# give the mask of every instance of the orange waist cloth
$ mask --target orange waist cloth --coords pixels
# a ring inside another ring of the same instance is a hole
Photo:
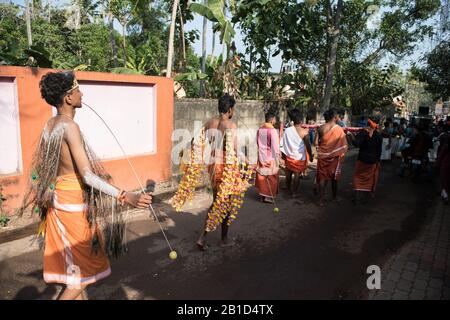
[[[333,159],[336,157],[342,157],[346,152],[348,148],[347,139],[345,133],[341,127],[336,125],[326,133],[322,136],[318,151],[318,159]]]
[[[222,180],[224,168],[224,164],[214,164],[216,163],[208,165],[208,171],[213,189],[217,190]]]
[[[278,164],[277,163],[274,159],[271,160],[263,163],[262,161],[258,160],[257,165],[256,172],[262,175],[268,176],[278,174],[279,168]]]
[[[375,190],[378,179],[380,166],[379,163],[373,164],[367,164],[362,162],[358,160],[356,163],[353,179],[353,186],[354,190],[359,191],[363,191],[370,192]]]
[[[255,187],[259,190],[259,194],[266,197],[275,198],[277,195],[279,191],[279,176],[278,174],[272,175],[261,175],[260,173],[256,172]]]
[[[107,276],[111,273],[109,261],[102,249],[94,253],[91,246],[94,230],[90,227],[86,218],[86,205],[83,199],[82,183],[80,177],[74,174],[70,174],[57,177],[53,199],[53,207],[48,210],[46,217],[45,240],[44,260],[43,264],[44,278],[45,282],[50,282],[63,283],[71,286],[75,288],[81,285],[93,283]]]
[[[332,158],[319,158],[317,162],[316,183],[323,181],[332,180],[337,180],[340,178],[342,161],[343,157],[336,157]]]
[[[307,152],[306,155],[307,159],[305,160],[296,160],[289,157],[290,156],[285,156],[285,165],[287,169],[296,173],[301,173],[305,171],[307,169],[309,156]]]
[[[263,164],[261,161],[258,161],[258,167],[256,170],[255,186],[259,191],[259,195],[267,197],[274,198],[277,196],[279,189],[279,178],[278,167],[275,160],[270,161]]]

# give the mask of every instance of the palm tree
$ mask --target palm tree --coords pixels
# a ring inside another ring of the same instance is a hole
[[[126,39],[126,30],[127,26],[131,20],[133,12],[135,12],[136,8],[140,1],[136,1],[133,4],[131,0],[110,0],[111,10],[116,19],[118,20],[122,27],[122,37],[123,55],[124,67],[126,67],[127,58]]]
[[[205,15],[203,18],[203,22],[202,41],[202,57],[201,72],[205,74],[206,68],[206,48],[207,28],[207,18]],[[204,97],[204,81],[201,81],[200,86],[200,96]],[[207,5],[207,1],[205,0],[204,1],[204,5]]]
[[[172,10],[172,14],[170,27],[169,38],[168,49],[167,68],[166,73],[166,77],[169,78],[171,77],[172,68],[173,50],[173,44],[175,27],[177,11],[179,0],[174,0]]]

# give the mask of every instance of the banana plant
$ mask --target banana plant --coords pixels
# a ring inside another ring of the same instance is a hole
[[[188,72],[182,73],[175,76],[174,80],[179,81],[189,81],[200,80],[204,80],[208,78],[208,75],[201,72],[191,67],[188,67]]]
[[[33,46],[27,49],[21,50],[16,45],[12,44],[7,52],[3,53],[0,53],[0,64],[8,65],[23,66],[29,66],[47,68],[51,68],[53,65],[49,52],[41,46],[37,45]]]
[[[194,12],[206,18],[214,23],[216,23],[215,30],[220,31],[220,42],[230,46],[235,33],[233,26],[229,20],[226,17],[224,13],[224,8],[226,5],[224,0],[207,0],[205,4],[195,3],[191,3],[188,8],[193,12]],[[232,1],[232,5],[234,5],[234,1]]]

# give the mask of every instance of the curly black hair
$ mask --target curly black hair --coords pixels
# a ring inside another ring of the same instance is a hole
[[[333,107],[331,107],[331,108],[324,112],[323,115],[326,122],[330,121],[332,119],[337,115],[339,115],[339,110],[337,108]]]
[[[294,125],[297,125],[301,123],[303,118],[303,114],[302,113],[299,109],[295,108],[293,109],[291,109],[288,113],[290,120],[294,122]]]
[[[42,98],[44,98],[47,103],[53,106],[58,107],[62,104],[63,100],[61,99],[66,95],[67,91],[71,89],[75,78],[74,72],[67,71],[69,72],[51,72],[44,75],[41,79],[39,84]]]
[[[227,94],[225,94],[219,99],[218,104],[218,109],[219,113],[224,114],[228,112],[229,110],[235,106],[235,99],[231,96]]]

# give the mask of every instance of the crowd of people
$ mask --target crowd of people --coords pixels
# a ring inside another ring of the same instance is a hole
[[[359,122],[359,128],[347,127],[344,121],[344,111],[332,107],[323,114],[326,123],[319,125],[306,125],[302,123],[303,117],[299,110],[293,108],[289,113],[290,122],[288,126],[276,130],[277,116],[272,113],[266,113],[264,122],[257,132],[258,159],[256,164],[249,164],[249,159],[238,149],[236,132],[237,126],[233,119],[236,100],[227,94],[218,100],[218,115],[205,122],[204,130],[214,161],[207,166],[213,191],[213,202],[206,217],[197,245],[199,249],[205,250],[207,234],[221,225],[223,246],[233,245],[228,240],[228,229],[242,203],[250,176],[256,171],[255,185],[263,202],[274,203],[279,191],[280,170],[284,170],[287,188],[293,197],[298,197],[301,177],[317,156],[317,164],[314,184],[319,206],[324,206],[325,190],[330,183],[333,202],[338,201],[338,182],[341,175],[342,163],[350,144],[359,149],[353,176],[354,201],[367,200],[366,195],[373,195],[377,184],[381,161],[402,157],[402,175],[408,167],[412,171],[425,168],[431,161],[430,150],[435,150],[437,166],[440,170],[441,194],[444,201],[448,202],[450,167],[450,117],[430,127],[428,123],[402,120],[398,122],[383,119],[377,111]],[[47,73],[40,82],[41,96],[52,106],[56,108],[56,115],[49,120],[43,130],[34,158],[31,188],[24,201],[23,209],[31,205],[34,211],[39,213],[42,220],[40,229],[45,238],[43,272],[45,281],[67,284],[59,299],[83,299],[86,286],[108,276],[111,272],[108,256],[117,256],[123,248],[124,222],[120,218],[121,204],[143,209],[151,207],[152,198],[150,194],[125,191],[111,184],[105,171],[84,139],[79,127],[74,120],[76,110],[82,107],[82,94],[73,72]],[[219,142],[210,132],[222,133],[223,139]],[[243,169],[239,163],[246,163]],[[112,217],[111,223],[104,223]]]
[[[344,135],[336,128],[341,127],[346,134],[348,144],[360,149],[359,152],[353,180],[354,196],[353,201],[357,203],[364,199],[363,195],[374,195],[381,163],[385,161],[400,161],[398,173],[401,177],[412,176],[413,182],[418,182],[421,175],[431,175],[436,169],[439,173],[441,196],[446,205],[449,201],[450,169],[450,115],[444,119],[418,118],[412,117],[409,121],[405,118],[395,119],[382,117],[380,112],[376,111],[370,116],[366,117],[362,116],[356,123],[359,130],[349,130],[344,120],[345,112],[341,109],[332,108],[324,113],[325,124],[315,125],[313,121],[309,121],[307,125],[302,124],[300,112],[294,109],[289,113],[290,119],[284,132],[280,134],[280,151],[275,150],[280,157],[280,166],[284,168],[287,187],[294,197],[298,195],[299,180],[304,174],[308,161],[312,161],[314,154],[318,156],[314,190],[319,192],[319,205],[323,205],[323,191],[327,182],[331,181],[333,201],[337,199],[337,183],[340,173],[342,158],[346,151]],[[267,189],[259,176],[256,185],[264,202],[273,202],[276,192],[271,196],[267,195]],[[276,180],[273,176],[268,176],[266,180],[271,181],[271,190],[279,190]],[[264,163],[264,159],[273,155],[259,152],[260,159],[258,164]],[[275,115],[267,114],[265,122],[275,123]],[[330,139],[322,134],[329,131],[340,134]],[[341,143],[330,148],[328,140]],[[264,150],[268,149],[258,139],[258,146]],[[268,130],[266,124],[259,130]],[[315,146],[316,152],[310,147]],[[270,140],[269,144],[274,146]],[[292,184],[292,174],[294,179]]]
[[[354,176],[355,201],[359,201],[359,194],[366,192],[373,194],[376,186],[380,158],[381,138],[378,128],[379,118],[368,119],[368,125],[358,130],[349,130],[344,121],[344,111],[336,108],[331,108],[323,114],[326,123],[319,125],[314,125],[310,122],[307,127],[302,122],[302,113],[297,109],[292,109],[289,113],[290,121],[287,127],[278,131],[273,128],[276,117],[272,114],[266,114],[266,122],[258,131],[258,162],[256,180],[256,186],[259,190],[262,201],[273,203],[279,189],[279,167],[285,170],[286,186],[292,197],[297,197],[299,193],[299,185],[301,179],[308,167],[308,163],[313,161],[316,155],[317,161],[314,192],[318,195],[318,206],[324,206],[324,194],[329,182],[331,186],[332,202],[339,201],[338,192],[338,182],[341,175],[342,163],[350,143],[360,149]],[[261,168],[271,167],[272,175]],[[266,123],[271,122],[272,129]],[[261,140],[261,136],[270,138]],[[272,189],[271,195],[267,192]],[[269,129],[271,133],[267,133]]]

